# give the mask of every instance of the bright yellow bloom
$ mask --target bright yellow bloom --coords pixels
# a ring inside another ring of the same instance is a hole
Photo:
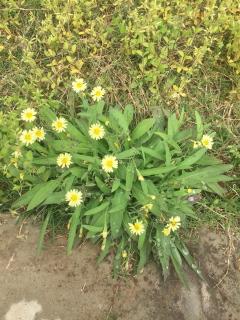
[[[69,167],[72,163],[71,158],[72,160],[72,156],[68,153],[64,153],[60,154],[57,158],[57,165],[62,168],[69,168]]]
[[[64,132],[67,126],[67,122],[63,117],[59,117],[61,118],[57,118],[54,122],[53,120],[52,126],[53,130],[54,130],[59,133]]]
[[[24,121],[29,122],[33,122],[36,118],[37,111],[36,113],[35,109],[31,108],[26,108],[28,109],[23,110],[21,114],[21,119]]]
[[[86,90],[87,86],[86,82],[81,78],[80,78],[76,79],[76,80],[72,82],[72,86],[73,90],[77,93],[82,92]]]
[[[35,136],[32,130],[23,130],[20,136],[20,141],[27,146],[34,143],[35,141]]]
[[[100,101],[104,95],[105,94],[105,90],[100,86],[95,86],[97,87],[94,87],[91,93],[92,99],[95,101]]]
[[[67,202],[68,202],[69,206],[74,207],[76,207],[80,205],[83,201],[83,197],[82,192],[75,189],[73,189],[67,192],[65,197]]]
[[[34,135],[36,140],[41,141],[45,139],[45,132],[43,128],[42,127],[40,128],[34,127],[33,130]]]
[[[169,236],[171,232],[171,229],[167,227],[162,230],[164,231],[162,231],[165,236]]]
[[[140,235],[144,233],[144,231],[145,231],[143,222],[141,221],[136,220],[136,222],[135,223],[131,223],[127,224],[129,225],[130,232],[135,235]]]
[[[188,193],[192,193],[193,191],[193,189],[189,188],[187,190]]]
[[[156,198],[156,196],[154,195],[149,195],[149,197],[153,200],[157,199]]]
[[[181,225],[180,219],[181,220],[179,216],[174,216],[176,217],[172,217],[169,219],[169,223],[167,224],[167,228],[168,228],[172,231],[176,231]]]
[[[123,250],[122,253],[122,257],[124,258],[128,257],[126,256],[128,255],[126,250]]]
[[[202,145],[207,149],[212,149],[213,143],[213,138],[208,135],[203,135],[202,139],[201,140]]]
[[[193,141],[193,149],[200,148],[202,146],[200,141]]]
[[[89,134],[92,139],[98,140],[103,138],[105,134],[105,131],[103,126],[97,123],[92,125],[91,125],[89,129]]]
[[[108,172],[113,172],[113,169],[116,169],[118,166],[118,161],[115,156],[110,155],[106,155],[102,160],[101,165],[102,163],[102,168],[105,172],[110,173]]]

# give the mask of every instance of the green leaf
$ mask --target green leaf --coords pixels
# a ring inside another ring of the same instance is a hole
[[[101,227],[97,226],[87,225],[82,225],[82,227],[91,232],[96,233],[101,232],[103,229],[102,225]]]
[[[145,147],[141,147],[141,151],[150,156],[157,159],[162,160],[163,160],[163,155],[156,151],[156,150]]]
[[[111,191],[112,193],[116,191],[120,186],[121,182],[119,178],[118,180],[117,177],[113,182]]]
[[[130,105],[126,105],[124,109],[124,116],[128,124],[128,126],[130,125],[133,119],[134,111],[133,107]]]
[[[135,168],[132,162],[129,162],[128,167],[127,165],[126,176],[126,191],[129,192],[131,191],[134,179]]]
[[[109,201],[106,201],[104,202],[100,205],[92,209],[88,210],[84,213],[84,216],[94,215],[105,210],[106,209],[107,209],[110,203]]]
[[[106,193],[110,193],[110,189],[109,188],[100,178],[96,176],[95,179],[97,185],[101,192]]]
[[[37,184],[37,185],[27,192],[17,200],[13,203],[12,208],[19,208],[28,204],[32,199],[35,194],[46,185],[45,181],[44,183]]]
[[[69,232],[67,246],[67,253],[68,255],[72,253],[72,250],[74,242],[76,235],[77,228],[79,223],[79,220],[81,209],[80,207],[77,207],[73,213],[71,219],[70,227]]]
[[[173,165],[169,165],[171,166],[162,166],[155,168],[148,169],[142,170],[141,171],[142,176],[146,176],[159,175],[165,173],[167,173],[173,171],[176,167]]]
[[[145,230],[144,231],[139,237],[138,240],[138,249],[141,250],[144,244],[146,238],[147,230],[147,224],[145,224],[144,227]],[[147,240],[148,242],[148,239]]]
[[[165,142],[164,141],[165,153],[165,162],[166,166],[170,166],[171,164],[171,154],[167,143]]]
[[[76,139],[77,141],[81,143],[82,142],[86,142],[87,144],[88,140],[77,128],[74,127],[74,126],[68,122],[66,129],[66,130],[71,136],[72,137]]]
[[[106,256],[107,256],[110,250],[112,243],[110,239],[111,238],[107,238],[105,244],[104,250],[102,250],[97,260],[97,263],[99,263],[103,261]]]
[[[34,158],[32,161],[33,164],[41,165],[45,165],[49,166],[52,165],[56,165],[57,163],[57,158],[55,157],[51,157],[47,158]]]
[[[170,250],[170,238],[163,235],[162,230],[159,226],[157,226],[156,231],[156,244],[157,254],[162,267],[164,279],[165,279],[165,281],[169,274],[169,263],[171,251]]]
[[[127,133],[128,131],[128,123],[122,112],[119,109],[115,108],[111,108],[109,112],[110,112],[113,117],[114,117],[117,122],[119,126],[120,127],[122,128],[124,133]]]
[[[126,193],[121,190],[117,190],[112,200],[111,204],[112,204],[110,212],[109,210],[110,218],[110,224],[112,237],[113,239],[117,238],[120,232],[121,227],[123,219],[123,215],[126,209],[128,200]]]
[[[206,149],[204,148],[196,151],[193,155],[186,158],[180,163],[177,165],[177,169],[186,169],[190,167],[201,159],[206,152]]]
[[[138,274],[140,272],[141,272],[146,263],[147,263],[149,254],[150,252],[150,246],[148,242],[149,241],[145,241],[143,245],[139,251],[140,258],[139,261],[137,269]]]
[[[43,204],[46,205],[55,204],[59,204],[64,202],[65,200],[65,192],[59,191],[61,192],[57,192],[53,193],[45,200]]]
[[[145,119],[140,122],[133,131],[132,134],[132,139],[135,140],[139,139],[140,138],[152,128],[155,123],[155,119],[153,118],[148,118],[150,119]]]
[[[44,220],[43,224],[42,224],[38,240],[37,249],[37,253],[40,254],[40,252],[41,252],[44,240],[44,235],[45,237],[46,232],[50,217],[52,213],[53,212],[49,212]]]
[[[197,129],[197,140],[200,140],[202,138],[203,134],[203,127],[202,120],[200,114],[196,111],[195,110],[195,114]]]
[[[28,211],[33,209],[39,205],[46,200],[49,196],[60,184],[60,180],[52,180],[44,184],[34,195],[28,205],[27,210]]]
[[[131,158],[140,153],[137,149],[133,148],[126,150],[116,155],[117,159],[121,160]]]

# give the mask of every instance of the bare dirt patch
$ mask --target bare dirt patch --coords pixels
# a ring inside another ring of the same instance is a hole
[[[10,309],[14,310],[23,303],[26,310],[28,303],[38,309],[28,320],[106,320],[204,320],[240,320],[240,275],[239,244],[229,235],[218,234],[207,230],[202,230],[197,244],[195,244],[200,265],[208,279],[208,283],[201,282],[194,274],[189,271],[189,290],[183,287],[174,274],[165,284],[155,263],[150,263],[141,275],[114,280],[111,275],[111,260],[107,261],[97,266],[96,259],[99,248],[89,243],[79,246],[70,257],[66,257],[65,248],[66,241],[65,237],[60,237],[53,243],[49,242],[41,257],[36,257],[36,243],[38,235],[38,228],[29,223],[25,224],[19,233],[19,225],[15,226],[15,219],[9,215],[0,215],[0,318],[4,320],[24,320],[28,319],[19,310],[17,318],[11,319]]]

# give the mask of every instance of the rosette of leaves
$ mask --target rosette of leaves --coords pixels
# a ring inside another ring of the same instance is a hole
[[[42,107],[40,113],[41,124],[47,132],[45,140],[40,144],[36,142],[27,149],[32,153],[32,164],[38,168],[37,179],[32,188],[13,204],[15,208],[25,207],[27,212],[35,212],[41,208],[46,208],[38,247],[41,247],[48,224],[55,209],[69,220],[69,233],[67,251],[71,253],[74,243],[80,237],[88,238],[95,242],[101,242],[102,246],[99,262],[111,251],[115,252],[114,265],[114,274],[117,274],[126,267],[126,258],[137,262],[137,271],[141,271],[149,259],[151,254],[161,265],[164,277],[167,278],[171,261],[181,281],[185,282],[183,267],[184,259],[202,278],[202,275],[184,243],[178,229],[167,237],[162,232],[170,217],[179,216],[181,220],[181,230],[187,227],[189,219],[196,219],[193,204],[188,199],[189,195],[186,189],[191,188],[197,194],[201,192],[213,192],[223,196],[224,190],[221,183],[232,179],[224,173],[231,169],[231,165],[223,164],[208,152],[206,148],[192,149],[192,139],[200,140],[205,130],[200,117],[196,112],[196,128],[184,128],[184,110],[178,118],[175,114],[170,115],[166,121],[161,118],[148,118],[134,124],[134,109],[128,104],[123,111],[116,107],[104,112],[104,103],[100,102],[90,106],[84,99],[80,111],[68,121],[66,132],[58,133],[51,130],[51,122],[58,116],[47,106]],[[65,203],[65,193],[73,188],[81,190],[84,196],[84,203],[74,210]],[[101,159],[109,153],[117,157],[119,167],[109,174],[102,170]],[[90,126],[98,121],[105,129],[105,137],[99,141],[92,140],[88,132]],[[73,164],[67,169],[62,169],[56,166],[57,155],[65,151],[72,155]],[[137,220],[143,221],[145,232],[139,236],[132,235],[129,229],[129,224]],[[149,210],[142,210],[147,204],[151,204]],[[122,251],[127,252],[127,258],[122,255]]]

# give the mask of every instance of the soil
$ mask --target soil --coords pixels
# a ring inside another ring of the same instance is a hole
[[[174,274],[164,283],[160,271],[155,263],[151,263],[144,269],[143,273],[133,277],[127,276],[115,281],[111,275],[111,258],[99,265],[95,262],[100,248],[89,243],[85,243],[76,248],[71,256],[66,256],[66,238],[62,236],[57,238],[55,242],[48,241],[41,256],[36,256],[36,244],[38,236],[38,227],[33,225],[29,222],[22,225],[15,225],[16,218],[9,215],[0,215],[0,319],[7,320],[129,320],[240,320],[240,246],[231,233],[224,234],[202,229],[194,246],[200,266],[207,278],[207,282],[200,281],[197,276],[188,269],[189,289],[185,289]]]

